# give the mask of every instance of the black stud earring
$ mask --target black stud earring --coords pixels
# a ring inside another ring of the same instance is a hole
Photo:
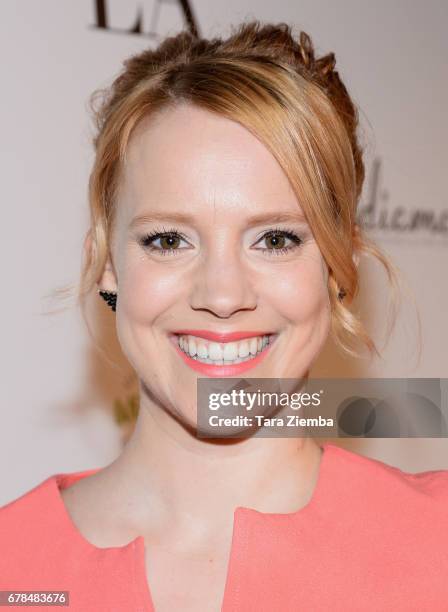
[[[346,294],[345,290],[342,287],[338,293],[338,298],[341,302],[342,301]]]
[[[117,292],[98,290],[99,295],[104,299],[114,312],[116,311],[117,293]]]

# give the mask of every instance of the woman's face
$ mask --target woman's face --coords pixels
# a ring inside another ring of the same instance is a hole
[[[139,125],[130,142],[119,195],[111,250],[113,265],[108,265],[101,282],[101,288],[118,291],[116,322],[120,344],[145,389],[163,406],[191,424],[195,422],[197,378],[209,376],[272,378],[299,378],[305,376],[326,341],[330,323],[330,308],[327,284],[327,268],[293,191],[279,164],[263,144],[240,124],[193,106],[184,105],[163,112]],[[201,330],[214,333],[242,332],[239,342],[217,343],[199,336]],[[231,362],[226,366],[205,365],[200,362],[221,356]],[[273,335],[265,347],[263,340],[244,340],[252,331],[260,336]],[[184,350],[178,347],[181,330],[192,330],[183,343]],[[194,354],[188,357],[188,346]],[[161,237],[153,234],[168,233]]]

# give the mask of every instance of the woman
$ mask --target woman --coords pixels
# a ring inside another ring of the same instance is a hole
[[[196,386],[198,377],[306,378],[330,333],[346,352],[359,340],[374,354],[375,345],[349,307],[358,290],[358,256],[366,251],[380,259],[394,284],[393,268],[356,224],[356,210],[364,178],[362,155],[356,136],[357,112],[335,69],[333,53],[316,60],[309,37],[302,32],[298,43],[286,24],[268,25],[253,22],[240,25],[228,39],[199,40],[184,32],[125,61],[124,69],[103,97],[97,113],[96,157],[90,180],[91,225],[85,244],[85,261],[80,288],[81,299],[96,287],[115,312],[120,345],[140,380],[140,406],[135,430],[119,457],[105,468],[52,476],[0,510],[0,589],[68,591],[72,610],[165,611],[446,610],[448,598],[448,470],[412,474],[328,444],[318,445],[312,437],[212,439],[196,436]]]

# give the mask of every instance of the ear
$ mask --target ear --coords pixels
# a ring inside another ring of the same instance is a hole
[[[111,260],[109,255],[104,268],[103,273],[97,283],[99,289],[104,291],[108,291],[117,292],[118,283],[117,282],[116,277]]]
[[[99,290],[110,291],[117,291],[117,280],[113,265],[109,254],[102,273],[100,277],[97,281],[97,286]],[[91,230],[89,230],[84,241],[84,252],[85,260],[93,262],[96,260],[96,247],[94,242],[92,239]]]

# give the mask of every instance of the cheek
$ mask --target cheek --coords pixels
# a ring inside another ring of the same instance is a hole
[[[330,304],[328,294],[326,268],[320,253],[311,252],[304,255],[296,264],[285,266],[273,279],[271,295],[271,303],[277,311],[290,321],[297,324],[315,321],[320,317],[328,317]]]
[[[146,370],[146,364],[162,354],[164,349],[163,341],[157,331],[157,323],[164,321],[170,311],[179,300],[179,295],[182,285],[180,272],[165,266],[153,265],[147,260],[134,259],[121,269],[117,312],[116,317],[116,331],[123,352],[135,370],[141,374]],[[154,371],[151,376],[158,378]]]
[[[121,275],[120,292],[120,310],[123,317],[130,320],[147,324],[153,321],[175,303],[181,287],[181,274],[180,270],[171,269],[167,266],[152,265],[148,260],[128,265]]]

